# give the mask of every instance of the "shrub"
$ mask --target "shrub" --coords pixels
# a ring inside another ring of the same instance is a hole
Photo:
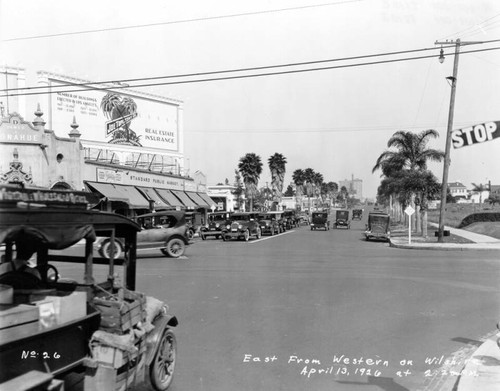
[[[458,228],[462,228],[471,224],[475,222],[496,222],[500,221],[500,213],[498,212],[483,212],[479,213],[474,213],[464,218],[459,225]]]

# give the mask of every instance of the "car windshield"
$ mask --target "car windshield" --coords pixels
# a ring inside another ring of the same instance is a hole
[[[348,216],[348,212],[346,211],[338,211],[337,213],[337,217],[342,218],[347,218]]]
[[[370,224],[374,224],[383,225],[387,224],[389,220],[389,218],[388,216],[380,215],[370,215],[369,219],[370,223]]]
[[[219,221],[225,220],[226,218],[224,214],[218,214],[216,215],[211,215],[209,216],[209,220],[210,222]]]
[[[270,220],[274,218],[274,216],[269,214],[263,214],[258,216],[260,217],[258,218],[265,220]]]
[[[239,221],[241,220],[248,221],[250,220],[250,216],[248,215],[231,215],[229,219],[229,220],[234,221]]]

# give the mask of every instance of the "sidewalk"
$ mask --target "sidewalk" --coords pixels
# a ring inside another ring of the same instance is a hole
[[[452,235],[460,236],[474,243],[437,243],[437,237],[435,242],[419,242],[417,237],[413,239],[410,245],[408,242],[408,237],[394,237],[390,239],[390,246],[392,247],[409,249],[442,250],[500,250],[500,240],[489,236],[475,233],[460,229],[448,227],[444,227],[445,230],[449,230]],[[432,223],[428,224],[437,228],[439,224]]]
[[[500,334],[485,341],[474,353],[467,362],[461,372],[456,391],[496,391],[500,389],[500,347],[496,344]]]

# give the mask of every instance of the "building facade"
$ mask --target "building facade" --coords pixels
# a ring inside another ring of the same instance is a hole
[[[1,102],[3,117],[0,127],[1,171],[3,182],[16,181],[30,185],[51,188],[57,187],[80,190],[84,189],[99,195],[101,199],[100,208],[129,215],[160,209],[208,210],[214,203],[206,194],[206,177],[199,171],[192,178],[184,164],[183,112],[182,101],[125,89],[119,85],[96,83],[45,72],[37,72],[38,87],[43,92],[40,96],[40,104],[32,124],[27,122],[17,113],[10,114],[14,108],[24,112],[25,101],[21,94],[16,100],[7,96]],[[5,83],[6,90],[25,87],[24,71],[18,68],[8,68]],[[60,136],[66,131],[67,138]]]
[[[351,178],[351,180],[347,179],[340,181],[339,182],[339,191],[344,186],[347,190],[350,196],[361,200],[363,199],[363,181],[360,179],[355,179],[353,174]]]

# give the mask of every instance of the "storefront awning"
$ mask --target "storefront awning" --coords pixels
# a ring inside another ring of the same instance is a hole
[[[209,204],[209,205],[211,209],[213,205],[217,206],[217,203],[212,200],[206,193],[198,193],[200,196],[205,202]]]
[[[155,189],[155,190],[165,202],[174,207],[182,207],[184,206],[181,201],[174,196],[171,192],[170,190],[162,189]]]
[[[89,187],[100,193],[111,201],[118,201],[123,202],[128,204],[129,208],[134,209],[149,209],[149,202],[135,187],[131,186],[110,184],[111,183],[90,182],[86,182]]]
[[[149,202],[136,188],[132,186],[120,185],[114,185],[117,189],[128,197],[128,203],[130,208],[135,209],[149,209]]]
[[[163,201],[156,191],[152,188],[138,187],[139,190],[150,200],[154,201],[154,208],[157,210],[166,209],[170,209],[171,207],[170,205]]]
[[[98,192],[109,199],[111,201],[115,201],[125,202],[129,201],[125,195],[115,188],[113,184],[104,183],[90,182],[86,182],[90,189]]]
[[[202,199],[198,193],[192,192],[187,191],[186,193],[193,202],[200,208],[210,208],[210,204],[209,206],[206,201]]]
[[[172,193],[181,200],[184,205],[188,208],[196,208],[197,206],[187,195],[184,191],[174,190],[172,190]]]

